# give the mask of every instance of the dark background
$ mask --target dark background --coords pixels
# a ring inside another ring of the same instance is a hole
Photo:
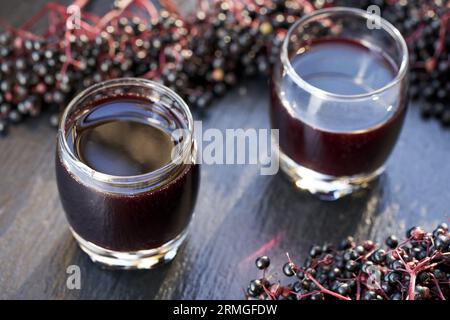
[[[48,127],[46,119],[34,120],[12,129],[8,138],[0,140],[0,298],[63,299],[154,299],[242,298],[248,281],[258,276],[254,263],[255,257],[265,252],[272,257],[272,273],[281,277],[280,267],[286,261],[285,252],[289,252],[295,261],[303,261],[311,244],[315,243],[334,242],[350,234],[359,239],[372,238],[380,240],[392,233],[402,236],[407,226],[420,225],[430,229],[443,220],[449,222],[450,178],[450,130],[443,130],[437,122],[426,122],[421,119],[417,106],[411,105],[401,137],[387,165],[387,171],[373,189],[335,202],[322,202],[311,196],[297,191],[283,176],[260,176],[257,166],[203,166],[201,186],[195,216],[191,226],[188,240],[172,263],[160,269],[149,271],[106,271],[93,264],[77,246],[69,231],[56,189],[54,170],[55,130]],[[268,128],[268,90],[265,79],[248,80],[214,105],[203,124],[203,128]],[[0,1],[0,17],[17,26],[38,10],[45,1]],[[68,290],[66,286],[66,268],[73,263],[81,267],[81,290]],[[111,4],[109,0],[93,0],[91,7],[95,12]]]

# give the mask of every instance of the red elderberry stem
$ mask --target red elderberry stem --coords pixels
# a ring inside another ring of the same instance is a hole
[[[21,25],[20,29],[23,30],[27,30],[31,28],[34,24],[45,16],[49,11],[53,11],[58,12],[61,14],[65,14],[65,7],[59,4],[55,3],[48,3],[37,13],[29,18],[25,23]]]
[[[306,0],[297,0],[298,3],[303,6],[305,12],[308,13],[314,11],[315,8],[314,7],[311,3],[310,1]]]
[[[160,0],[161,5],[170,12],[178,16],[180,16],[180,13],[177,7],[173,2],[172,0]]]
[[[98,28],[102,29],[109,23],[113,20],[120,16],[135,0],[124,0],[124,4],[121,8],[112,10],[105,14],[96,25]]]
[[[275,300],[275,299],[272,295],[272,294],[269,289],[267,289],[265,285],[263,285],[263,289],[270,299],[271,300]]]
[[[439,296],[441,300],[446,300],[446,298],[444,296],[438,281],[436,278],[433,273],[430,273],[430,274],[435,285],[437,289],[438,293]]]
[[[89,2],[91,0],[75,0],[73,4],[73,5],[77,6],[81,9],[85,7]]]
[[[361,283],[360,274],[359,274],[356,279],[357,290],[356,295],[356,300],[360,300],[361,292]]]
[[[425,29],[425,26],[422,22],[415,31],[410,34],[410,35],[405,38],[407,39],[405,39],[408,45],[410,45],[414,43],[421,35],[424,29]]]
[[[398,257],[401,261],[405,268],[405,271],[409,274],[410,278],[410,280],[408,286],[408,295],[407,300],[415,300],[415,291],[416,275],[415,271],[411,269],[409,265],[405,262],[400,252],[399,251],[400,247],[397,247],[394,251],[397,253]]]
[[[299,300],[315,294],[318,293],[320,293],[320,290],[315,290],[317,291],[313,291],[308,293],[302,294],[298,294],[294,292],[291,292],[297,295],[297,297]]]
[[[198,0],[198,6],[202,11],[207,12],[209,9],[209,1],[203,0]]]
[[[408,295],[407,300],[415,300],[415,289],[416,279],[416,275],[417,274],[413,273],[411,274],[410,275],[410,279],[408,287]]]
[[[147,12],[151,19],[153,19],[158,16],[158,12],[152,2],[147,0],[138,0],[137,2],[136,0],[136,5],[138,5],[144,8]]]

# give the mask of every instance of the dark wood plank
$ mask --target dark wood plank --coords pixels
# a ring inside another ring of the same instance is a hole
[[[28,125],[14,128],[8,138],[0,140],[0,299],[12,298],[51,299],[172,299],[224,298],[241,299],[247,282],[258,275],[253,263],[256,253],[270,253],[276,272],[285,260],[284,254],[287,250],[295,260],[303,260],[310,244],[336,241],[350,233],[359,238],[373,237],[379,240],[391,233],[402,233],[408,225],[419,224],[430,229],[440,221],[449,220],[450,131],[444,131],[436,122],[425,122],[419,118],[418,107],[411,107],[400,140],[387,166],[387,171],[373,189],[337,202],[322,202],[309,195],[296,191],[283,176],[260,176],[257,166],[203,166],[200,193],[188,240],[175,260],[165,267],[150,271],[106,271],[91,263],[76,245],[69,232],[59,200],[54,179],[53,161],[55,145],[55,132],[47,126],[44,120],[31,121]],[[246,81],[247,94],[242,96],[237,88],[215,104],[203,124],[204,128],[268,128],[268,91],[264,79]],[[9,1],[2,5],[1,16],[18,23],[37,10],[44,1]],[[82,290],[68,290],[66,286],[66,268],[73,263],[81,267]]]

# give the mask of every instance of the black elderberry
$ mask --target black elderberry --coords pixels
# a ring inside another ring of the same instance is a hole
[[[347,282],[350,292],[354,291],[357,287],[357,283],[355,279],[351,279],[347,281]]]
[[[414,293],[415,297],[416,300],[420,300],[428,298],[430,292],[428,287],[420,286],[421,285],[416,285]]]
[[[372,272],[372,268],[374,268],[374,263],[371,261],[367,261],[363,263],[361,267],[361,271],[362,271],[367,274],[370,274]]]
[[[333,245],[332,245],[328,243],[327,243],[323,245],[322,248],[322,252],[329,253],[333,252]]]
[[[359,265],[360,264],[352,260],[348,260],[345,266],[345,267],[347,271],[354,272],[358,270]]]
[[[268,268],[270,264],[270,260],[268,256],[262,256],[258,258],[257,258],[255,262],[257,268],[263,270]]]
[[[394,235],[390,235],[386,240],[385,242],[388,247],[392,249],[395,249],[398,245],[398,240],[396,236]]]
[[[0,47],[0,57],[6,58],[7,57],[11,55],[12,50],[10,48],[6,47]]]
[[[440,223],[437,228],[443,229],[445,231],[449,231],[449,227],[447,223]]]
[[[345,261],[354,260],[357,258],[358,258],[359,254],[354,250],[349,250],[345,251],[344,255],[344,259]]]
[[[394,289],[392,288],[395,288],[388,283],[382,283],[380,287],[381,287],[381,291],[382,289],[385,294],[390,294]]]
[[[396,253],[393,252],[395,251],[391,251],[386,254],[386,256],[385,260],[387,264],[391,264],[399,259],[398,258],[398,257]]]
[[[337,288],[337,292],[341,295],[345,296],[346,295],[349,293],[349,288],[348,284],[344,283],[341,283]]]
[[[398,260],[394,261],[391,265],[391,268],[394,270],[399,270],[404,269],[404,265],[403,264],[400,260]]]
[[[442,115],[441,121],[442,125],[447,127],[450,126],[450,110],[445,110]]]
[[[434,276],[437,280],[442,280],[446,278],[444,277],[446,277],[444,272],[438,269],[433,270],[432,272]]]
[[[293,284],[292,288],[294,292],[298,293],[302,292],[302,286],[300,282],[298,281],[297,281]]]
[[[322,254],[322,248],[320,246],[314,245],[316,246],[312,246],[309,252],[309,255],[313,258],[314,258]]]
[[[329,279],[331,280],[335,280],[335,279],[340,277],[341,275],[342,274],[340,269],[338,268],[333,268],[328,274]]]
[[[27,63],[25,59],[23,58],[17,58],[15,62],[15,66],[16,70],[21,71],[25,70],[27,66]]]
[[[12,38],[11,34],[8,32],[4,32],[0,33],[0,45],[8,45],[10,42]]]
[[[6,121],[0,119],[0,136],[3,136],[7,134],[8,129],[8,125]]]
[[[251,281],[247,291],[249,295],[255,297],[262,293],[264,290],[262,281],[258,279]]]
[[[294,271],[291,266],[289,262],[285,264],[284,265],[282,269],[284,274],[289,277],[293,276],[295,274]]]
[[[405,236],[407,238],[411,238],[414,231],[415,230],[419,227],[416,226],[414,226],[412,227],[406,231]]]
[[[417,276],[417,283],[421,283],[424,284],[428,282],[431,278],[428,272],[424,271],[422,272],[420,272]]]
[[[55,113],[51,115],[49,119],[49,123],[51,127],[57,127],[59,123],[59,117],[58,113]]]
[[[324,284],[328,281],[328,276],[325,274],[322,273],[317,276],[317,281],[318,279],[319,283]]]
[[[352,248],[355,245],[353,237],[347,237],[346,239],[342,240],[339,246],[340,251],[341,250],[344,250]]]
[[[12,66],[10,61],[4,61],[4,62],[0,64],[0,71],[4,74],[6,75],[10,74],[13,70]]]
[[[317,272],[316,271],[314,268],[308,268],[306,271],[306,273],[313,277],[315,277]]]
[[[441,118],[445,110],[445,105],[442,103],[435,103],[433,109],[433,114],[435,118]]]
[[[377,296],[376,292],[375,292],[371,290],[367,290],[364,294],[363,293],[362,300],[377,300]]]
[[[305,258],[305,261],[303,265],[304,268],[306,269],[311,267],[313,263],[313,261],[309,256],[306,260]]]
[[[11,110],[9,113],[8,118],[11,123],[16,124],[21,122],[22,121],[22,117],[20,113],[16,110]]]
[[[374,263],[379,264],[383,262],[385,260],[386,256],[386,252],[382,249],[378,249],[372,254],[371,258]]]
[[[11,105],[7,103],[2,103],[0,106],[0,114],[2,117],[6,117],[11,109]]]
[[[435,248],[439,250],[443,250],[447,248],[449,244],[450,240],[450,239],[448,236],[444,235],[438,235],[435,240],[434,242]]]
[[[200,109],[204,109],[208,104],[211,100],[212,98],[210,93],[208,92],[206,92],[197,99],[197,107]]]
[[[447,232],[443,229],[438,227],[439,228],[435,228],[437,229],[433,230],[432,236],[433,234],[433,237],[439,237],[437,236],[442,235],[446,233]]]
[[[213,91],[216,95],[220,96],[224,95],[226,91],[226,87],[224,83],[220,82],[220,83],[215,84],[213,88]]]
[[[417,259],[417,260],[421,260],[425,258],[426,258],[427,254],[426,250],[423,248],[416,247],[412,249],[412,253],[413,257]]]
[[[365,252],[365,250],[363,246],[361,245],[359,245],[355,247],[355,250],[358,255],[363,255]]]
[[[0,90],[4,92],[5,92],[5,93],[10,91],[12,86],[10,82],[11,81],[6,80],[4,80],[0,82]]]
[[[55,103],[59,104],[64,102],[64,97],[63,93],[59,91],[55,91],[53,94],[53,98],[52,98]]]
[[[402,293],[398,292],[394,293],[390,296],[391,301],[392,300],[403,300],[403,296]]]
[[[310,298],[310,299],[315,301],[318,300],[324,300],[324,294],[322,292],[318,292],[313,294],[312,294]]]
[[[390,271],[386,276],[388,282],[393,285],[398,283],[399,282],[401,278],[400,274],[396,271]]]
[[[375,247],[375,243],[373,241],[369,240],[365,240],[363,243],[363,246],[366,251],[370,251],[374,249]]]
[[[311,290],[312,282],[311,280],[304,278],[301,282],[301,284],[304,290],[307,291]]]

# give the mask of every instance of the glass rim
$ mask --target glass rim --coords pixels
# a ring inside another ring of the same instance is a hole
[[[193,128],[194,124],[192,114],[187,104],[179,95],[169,88],[161,84],[154,81],[141,78],[126,77],[113,79],[100,82],[85,89],[79,93],[69,102],[62,115],[58,129],[58,139],[61,146],[64,151],[69,157],[70,161],[85,173],[95,180],[103,183],[117,185],[132,185],[145,183],[157,180],[182,164],[186,156],[191,153],[193,138]],[[138,175],[122,176],[107,174],[94,169],[79,160],[68,145],[66,128],[65,127],[70,111],[76,108],[81,99],[87,96],[95,94],[104,89],[119,88],[126,85],[145,87],[154,90],[160,94],[164,94],[172,100],[177,102],[187,119],[187,128],[188,133],[181,143],[181,148],[178,149],[175,157],[171,158],[171,161],[162,167],[146,173]]]
[[[386,91],[401,82],[405,76],[408,69],[409,59],[409,54],[407,45],[399,30],[384,18],[380,16],[381,25],[382,29],[390,35],[396,42],[400,44],[401,52],[401,62],[394,78],[382,87],[363,94],[346,95],[342,94],[337,94],[318,88],[302,78],[294,69],[289,58],[288,50],[289,40],[294,31],[301,25],[321,15],[335,14],[340,13],[345,13],[364,18],[367,20],[371,17],[370,13],[360,9],[344,7],[335,7],[317,10],[306,15],[297,21],[291,26],[286,34],[282,44],[280,56],[281,62],[286,69],[288,74],[298,86],[316,95],[337,100],[342,100],[365,99]]]

